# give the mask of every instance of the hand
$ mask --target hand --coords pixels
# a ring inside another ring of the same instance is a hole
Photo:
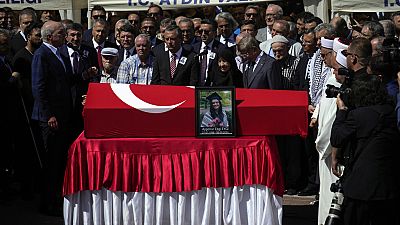
[[[85,106],[86,100],[87,95],[82,95],[82,103],[80,103],[84,106]]]
[[[314,112],[315,108],[313,105],[309,105],[308,108],[309,113],[313,114],[312,113]]]
[[[12,75],[16,80],[17,86],[20,90],[21,88],[22,90],[23,86],[21,79],[21,74],[18,72],[13,72]]]
[[[97,76],[98,72],[98,69],[95,67],[89,67],[91,68],[87,69],[84,79],[87,79]]]
[[[339,109],[340,110],[347,110],[347,108],[343,101],[340,97],[340,94],[338,94],[337,98],[337,102],[336,102]]]
[[[317,124],[317,119],[316,118],[312,118],[309,125],[311,127],[315,127]]]
[[[341,173],[338,169],[339,167],[338,158],[337,160],[337,155],[338,149],[333,147],[332,146],[331,162],[331,166],[332,172],[335,176],[340,177],[341,177],[342,174]]]
[[[56,117],[52,116],[54,117],[50,117],[50,119],[48,121],[48,127],[49,125],[51,129],[56,130],[58,129],[58,123]]]

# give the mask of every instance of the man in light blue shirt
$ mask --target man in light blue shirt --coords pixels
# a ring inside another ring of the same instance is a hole
[[[148,35],[144,34],[139,34],[135,39],[135,47],[137,54],[134,55],[121,62],[121,64],[118,70],[117,77],[117,83],[134,84],[143,84],[145,85],[150,84],[152,78],[153,66],[153,58],[150,53],[151,49],[151,43]]]

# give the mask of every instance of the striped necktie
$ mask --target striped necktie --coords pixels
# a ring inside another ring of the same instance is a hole
[[[176,54],[172,54],[171,56],[170,67],[170,71],[171,79],[173,79],[176,69]]]

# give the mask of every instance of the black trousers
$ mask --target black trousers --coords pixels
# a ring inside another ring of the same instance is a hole
[[[396,199],[386,200],[380,200],[366,201],[353,199],[346,197],[343,204],[343,213],[344,225],[400,225],[400,214],[398,210],[398,203],[400,200],[400,198]]]
[[[43,166],[43,175],[41,199],[41,208],[44,210],[49,210],[62,209],[62,188],[64,172],[66,164],[69,146],[71,142],[70,129],[58,121],[59,129],[55,130],[51,129],[46,122],[40,122],[40,127],[44,146],[45,150]]]

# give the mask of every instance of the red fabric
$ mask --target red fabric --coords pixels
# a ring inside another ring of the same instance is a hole
[[[69,149],[68,161],[64,179],[63,195],[67,195],[84,190],[99,190],[103,187],[113,191],[134,192],[178,192],[198,190],[204,187],[227,187],[257,184],[265,185],[273,190],[276,195],[282,196],[284,191],[283,180],[275,139],[271,137],[263,137],[217,138],[202,139],[194,138],[131,138],[109,139],[86,139],[82,133]]]
[[[178,107],[168,112],[153,114],[140,111],[126,104],[114,94],[109,84],[90,84],[85,107],[85,135],[89,138],[136,137],[180,137],[184,136],[189,137],[195,136],[195,92],[194,88],[178,86],[136,85],[131,85],[130,90],[139,98],[149,103],[162,106],[175,104],[186,101]],[[236,118],[238,135],[254,136],[261,135],[297,135],[306,136],[308,129],[308,106],[307,93],[303,91],[287,91],[252,89],[236,89],[237,118]]]

